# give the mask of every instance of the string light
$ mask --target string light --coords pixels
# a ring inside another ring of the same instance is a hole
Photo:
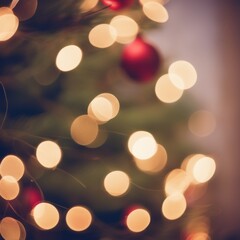
[[[68,210],[66,217],[66,222],[69,228],[74,231],[83,231],[87,229],[90,225],[92,221],[92,216],[90,212],[87,208],[80,206],[75,206]]]
[[[144,131],[136,131],[138,132],[134,132],[129,138],[128,143],[128,148],[131,154],[135,157],[139,159],[147,159],[153,156],[157,151],[157,144],[153,136],[153,135],[148,132]]]
[[[15,16],[11,9],[6,7],[2,7],[1,9],[0,7],[0,41],[6,41],[10,39],[16,32],[18,28],[19,24],[19,20],[17,16]]]
[[[71,125],[70,131],[72,139],[78,144],[86,146],[94,142],[94,141],[97,137],[99,129],[96,120],[95,120],[87,115],[82,115],[76,118],[75,118]]]
[[[148,226],[150,224],[151,218],[149,213],[146,209],[140,208],[133,210],[127,217],[126,222],[128,229],[133,232],[141,232],[145,230]]]
[[[116,41],[119,43],[125,44],[129,43],[134,40],[137,34],[138,34],[139,28],[138,24],[131,18],[127,16],[123,15],[118,15],[111,19],[110,25],[115,28],[117,35]]]
[[[0,225],[0,234],[2,235],[3,239],[8,240],[25,240],[26,234],[25,228],[24,227],[20,222],[15,219],[11,217],[5,217],[1,220]]]
[[[41,142],[37,147],[36,152],[36,156],[39,163],[46,168],[55,168],[59,163],[61,159],[62,155],[61,149],[60,148],[58,144],[52,141],[43,141],[45,142]]]
[[[168,21],[169,17],[167,10],[161,3],[154,1],[148,1],[144,3],[143,4],[143,11],[146,16],[153,21],[161,23],[166,23],[164,22]]]
[[[104,181],[104,185],[105,189],[110,195],[115,196],[120,196],[124,194],[128,189],[130,184],[130,180],[128,176],[125,172],[119,171],[112,171],[114,172],[110,172],[105,178]]]
[[[176,193],[167,197],[164,201],[162,205],[162,212],[165,218],[166,218],[169,220],[175,220],[181,217],[184,213],[186,209],[187,205],[185,197],[180,193]]]
[[[89,40],[92,45],[98,48],[105,48],[109,47],[115,42],[117,38],[117,34],[115,28],[114,28],[108,24],[100,24],[96,26],[89,32]]]
[[[134,158],[136,165],[140,170],[149,173],[156,173],[160,171],[164,168],[167,163],[167,153],[165,149],[162,145],[158,144],[157,152],[151,157],[147,159],[141,160],[143,159]]]
[[[18,182],[21,179],[24,173],[25,168],[23,163],[21,159],[16,156],[12,155],[7,155],[2,161],[0,165],[0,174],[2,177],[5,176],[11,176],[15,178]]]
[[[80,63],[82,59],[82,51],[78,46],[74,45],[70,45],[63,47],[58,53],[56,59],[56,65],[58,69],[64,72],[67,72],[72,70],[76,68]]]
[[[14,177],[10,176],[5,176],[0,179],[0,196],[6,200],[11,200],[15,199],[18,195],[20,191],[20,189],[19,185],[17,181]]]
[[[52,229],[58,224],[59,220],[59,213],[57,209],[51,204],[49,203],[44,202],[37,204],[33,209],[31,213],[33,218],[35,222],[40,228],[44,230],[48,230]]]
[[[177,75],[171,75],[171,79],[169,74],[164,74],[166,75],[161,76],[156,83],[155,88],[155,93],[159,100],[165,103],[173,103],[179,100],[181,97],[183,93],[183,89],[181,89],[177,87],[173,84],[171,80],[172,79],[176,79],[177,82],[181,81]]]
[[[181,60],[173,63],[169,66],[169,71],[168,69],[169,74],[174,74],[172,75],[170,75],[170,79],[174,85],[181,89],[188,89],[194,86],[197,80],[197,73],[193,65],[190,63],[186,61]],[[175,79],[177,78],[173,77],[176,75],[181,78],[181,81],[177,81]],[[180,82],[180,84],[178,83]]]

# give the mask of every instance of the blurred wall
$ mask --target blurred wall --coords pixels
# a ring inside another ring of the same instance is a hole
[[[213,239],[221,240],[222,239],[231,240],[240,239],[240,164],[240,132],[239,128],[240,112],[240,76],[240,0],[234,0],[229,1],[219,0],[202,1],[184,0],[171,0],[166,6],[169,12],[169,21],[161,26],[159,31],[152,31],[148,39],[155,43],[166,59],[170,62],[181,59],[189,61],[195,66],[198,73],[198,82],[190,91],[198,101],[201,107],[214,113],[217,121],[217,127],[215,131],[211,136],[197,140],[198,144],[205,145],[216,158],[217,166],[217,171],[215,176],[208,191],[211,204],[209,213],[213,221],[212,229]]]

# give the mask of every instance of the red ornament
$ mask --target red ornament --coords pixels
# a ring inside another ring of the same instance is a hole
[[[127,44],[123,50],[121,60],[121,66],[124,71],[129,77],[138,82],[147,82],[152,80],[155,76],[159,70],[162,61],[159,53],[153,46],[146,42],[140,37],[137,37],[133,42],[128,45]]]
[[[101,0],[104,5],[109,6],[110,9],[115,10],[117,11],[130,6],[133,4],[133,0]]]

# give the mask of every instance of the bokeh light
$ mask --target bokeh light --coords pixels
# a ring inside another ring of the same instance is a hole
[[[74,120],[71,125],[70,131],[72,139],[78,144],[86,146],[94,142],[94,141],[97,137],[99,129],[96,120],[95,120],[87,115],[82,115],[74,119]]]
[[[200,110],[195,112],[190,116],[188,123],[189,130],[195,135],[200,137],[204,137],[210,135],[215,129],[216,125],[216,121],[214,116],[211,112],[204,110]]]
[[[92,221],[92,216],[90,212],[87,208],[80,206],[75,206],[68,210],[67,214],[66,215],[66,222],[69,228],[74,231],[83,231],[87,229],[90,225]]]
[[[173,74],[174,75],[170,75],[170,79],[177,87],[182,88],[182,84],[180,85],[178,85],[176,81],[171,77],[175,75],[179,76],[184,84],[183,85],[183,89],[188,89],[194,86],[197,80],[197,73],[193,65],[190,63],[186,61],[181,60],[173,63],[169,66],[169,71],[168,69],[169,74]]]
[[[39,163],[46,168],[54,168],[58,165],[60,161],[62,156],[62,152],[61,149],[58,144],[52,141],[43,141],[45,142],[41,142],[37,147],[36,152],[36,156]]]
[[[115,196],[120,196],[126,193],[128,189],[130,184],[130,180],[128,176],[125,172],[119,171],[114,171],[107,174],[107,175],[104,180],[104,185],[105,189],[110,195]]]
[[[139,0],[139,3],[143,5],[146,3],[151,2],[156,2],[164,5],[165,4],[170,0]]]
[[[140,208],[139,208],[129,212],[131,213],[127,216],[126,223],[126,224],[129,230],[133,232],[141,232],[145,230],[148,226],[150,224],[151,218],[149,213],[146,209]]]
[[[205,157],[199,159],[195,164],[193,168],[193,174],[194,178],[197,182],[202,183],[206,182],[210,180],[214,174],[216,169],[216,165],[214,159],[213,159],[209,157],[205,156]]]
[[[210,236],[206,233],[204,232],[199,232],[191,234],[185,239],[188,240],[211,240]]]
[[[159,78],[155,86],[155,92],[158,99],[165,103],[172,103],[178,101],[181,97],[183,93],[183,89],[176,87],[170,79],[170,75],[169,74],[165,74]],[[171,79],[172,78],[176,79],[177,82],[179,82],[179,77],[176,75],[171,75]],[[180,81],[181,83],[181,78]]]
[[[187,157],[186,157],[182,163],[181,168],[184,169],[191,178],[192,183],[194,184],[203,183],[209,181],[213,176],[216,170],[216,164],[214,160],[210,157],[206,156],[202,154],[193,154]]]
[[[181,217],[184,213],[186,209],[187,205],[185,197],[181,193],[177,193],[167,197],[163,202],[162,207],[162,212],[165,218],[166,218],[169,220],[175,220]]]
[[[0,232],[3,238],[3,239],[8,240],[24,240],[26,236],[25,237],[25,233],[24,235],[25,228],[23,232],[22,226],[24,228],[22,224],[20,226],[20,222],[19,222],[15,219],[11,217],[5,217],[1,220],[0,225]]]
[[[20,191],[20,189],[19,185],[17,181],[14,177],[10,176],[5,176],[1,178],[0,183],[0,196],[6,200],[11,200],[15,199],[18,195]]]
[[[98,48],[105,48],[109,47],[116,41],[117,35],[115,28],[114,28],[108,24],[100,24],[96,26],[89,32],[89,40],[92,45]]]
[[[24,174],[25,168],[23,163],[21,159],[14,155],[7,155],[2,161],[0,165],[0,174],[2,177],[5,176],[10,176],[14,177],[17,181],[21,179]]]
[[[0,10],[0,41],[5,41],[11,38],[16,32],[18,28],[19,24],[19,20],[17,16],[15,16],[11,9],[7,7],[1,7]]]
[[[160,3],[155,1],[148,1],[143,4],[143,11],[146,16],[153,21],[161,23],[165,23],[169,18],[168,12],[166,8]]]
[[[31,213],[33,218],[35,222],[40,228],[44,230],[48,230],[52,229],[58,224],[59,220],[59,213],[57,209],[51,204],[49,203],[44,202],[37,204],[33,209]]]
[[[167,160],[167,153],[165,149],[162,145],[158,144],[157,152],[151,157],[147,159],[141,160],[143,159],[134,158],[135,163],[136,165],[141,171],[146,172],[151,174],[156,173],[160,171],[166,166]]]
[[[80,10],[83,12],[86,12],[91,10],[98,4],[99,0],[83,0],[83,1],[80,6]]]
[[[107,93],[104,93],[97,95],[90,103],[88,107],[88,115],[96,120],[98,124],[102,124],[105,123],[113,118],[118,114],[120,107],[119,101],[118,100],[113,94]]]
[[[191,179],[185,171],[181,169],[174,169],[168,174],[165,180],[165,192],[167,196],[172,195],[177,193],[181,193],[183,194],[184,192],[189,186],[191,182]]]
[[[157,151],[157,145],[156,141],[153,136],[153,135],[148,132],[144,131],[136,131],[138,132],[134,132],[129,138],[128,143],[128,148],[131,154],[135,157],[142,160],[145,159],[147,159],[153,156]]]
[[[63,47],[58,53],[56,59],[56,65],[58,69],[64,72],[70,71],[76,68],[80,63],[82,59],[82,51],[78,46],[74,45],[70,45]]]
[[[127,16],[123,15],[118,15],[111,19],[110,25],[115,28],[117,35],[117,39],[115,40],[119,43],[125,44],[129,43],[134,40],[137,34],[138,34],[139,28],[138,24],[131,18]]]

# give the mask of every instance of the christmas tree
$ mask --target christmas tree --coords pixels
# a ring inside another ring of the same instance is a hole
[[[123,239],[146,239],[150,238],[169,239],[210,239],[210,234],[206,203],[198,202],[206,191],[207,183],[215,172],[215,161],[191,142],[189,136],[189,128],[194,134],[205,135],[211,131],[210,116],[205,112],[193,112],[196,106],[187,90],[193,86],[197,79],[196,71],[191,63],[181,60],[168,64],[167,56],[162,56],[161,50],[147,39],[147,30],[161,26],[168,20],[167,3],[163,1],[134,1],[104,0],[100,1],[86,0],[78,1],[15,0],[0,2],[0,25],[1,141],[0,149],[1,161],[0,169],[1,221],[0,233],[4,239]],[[198,121],[207,118],[207,127]]]

